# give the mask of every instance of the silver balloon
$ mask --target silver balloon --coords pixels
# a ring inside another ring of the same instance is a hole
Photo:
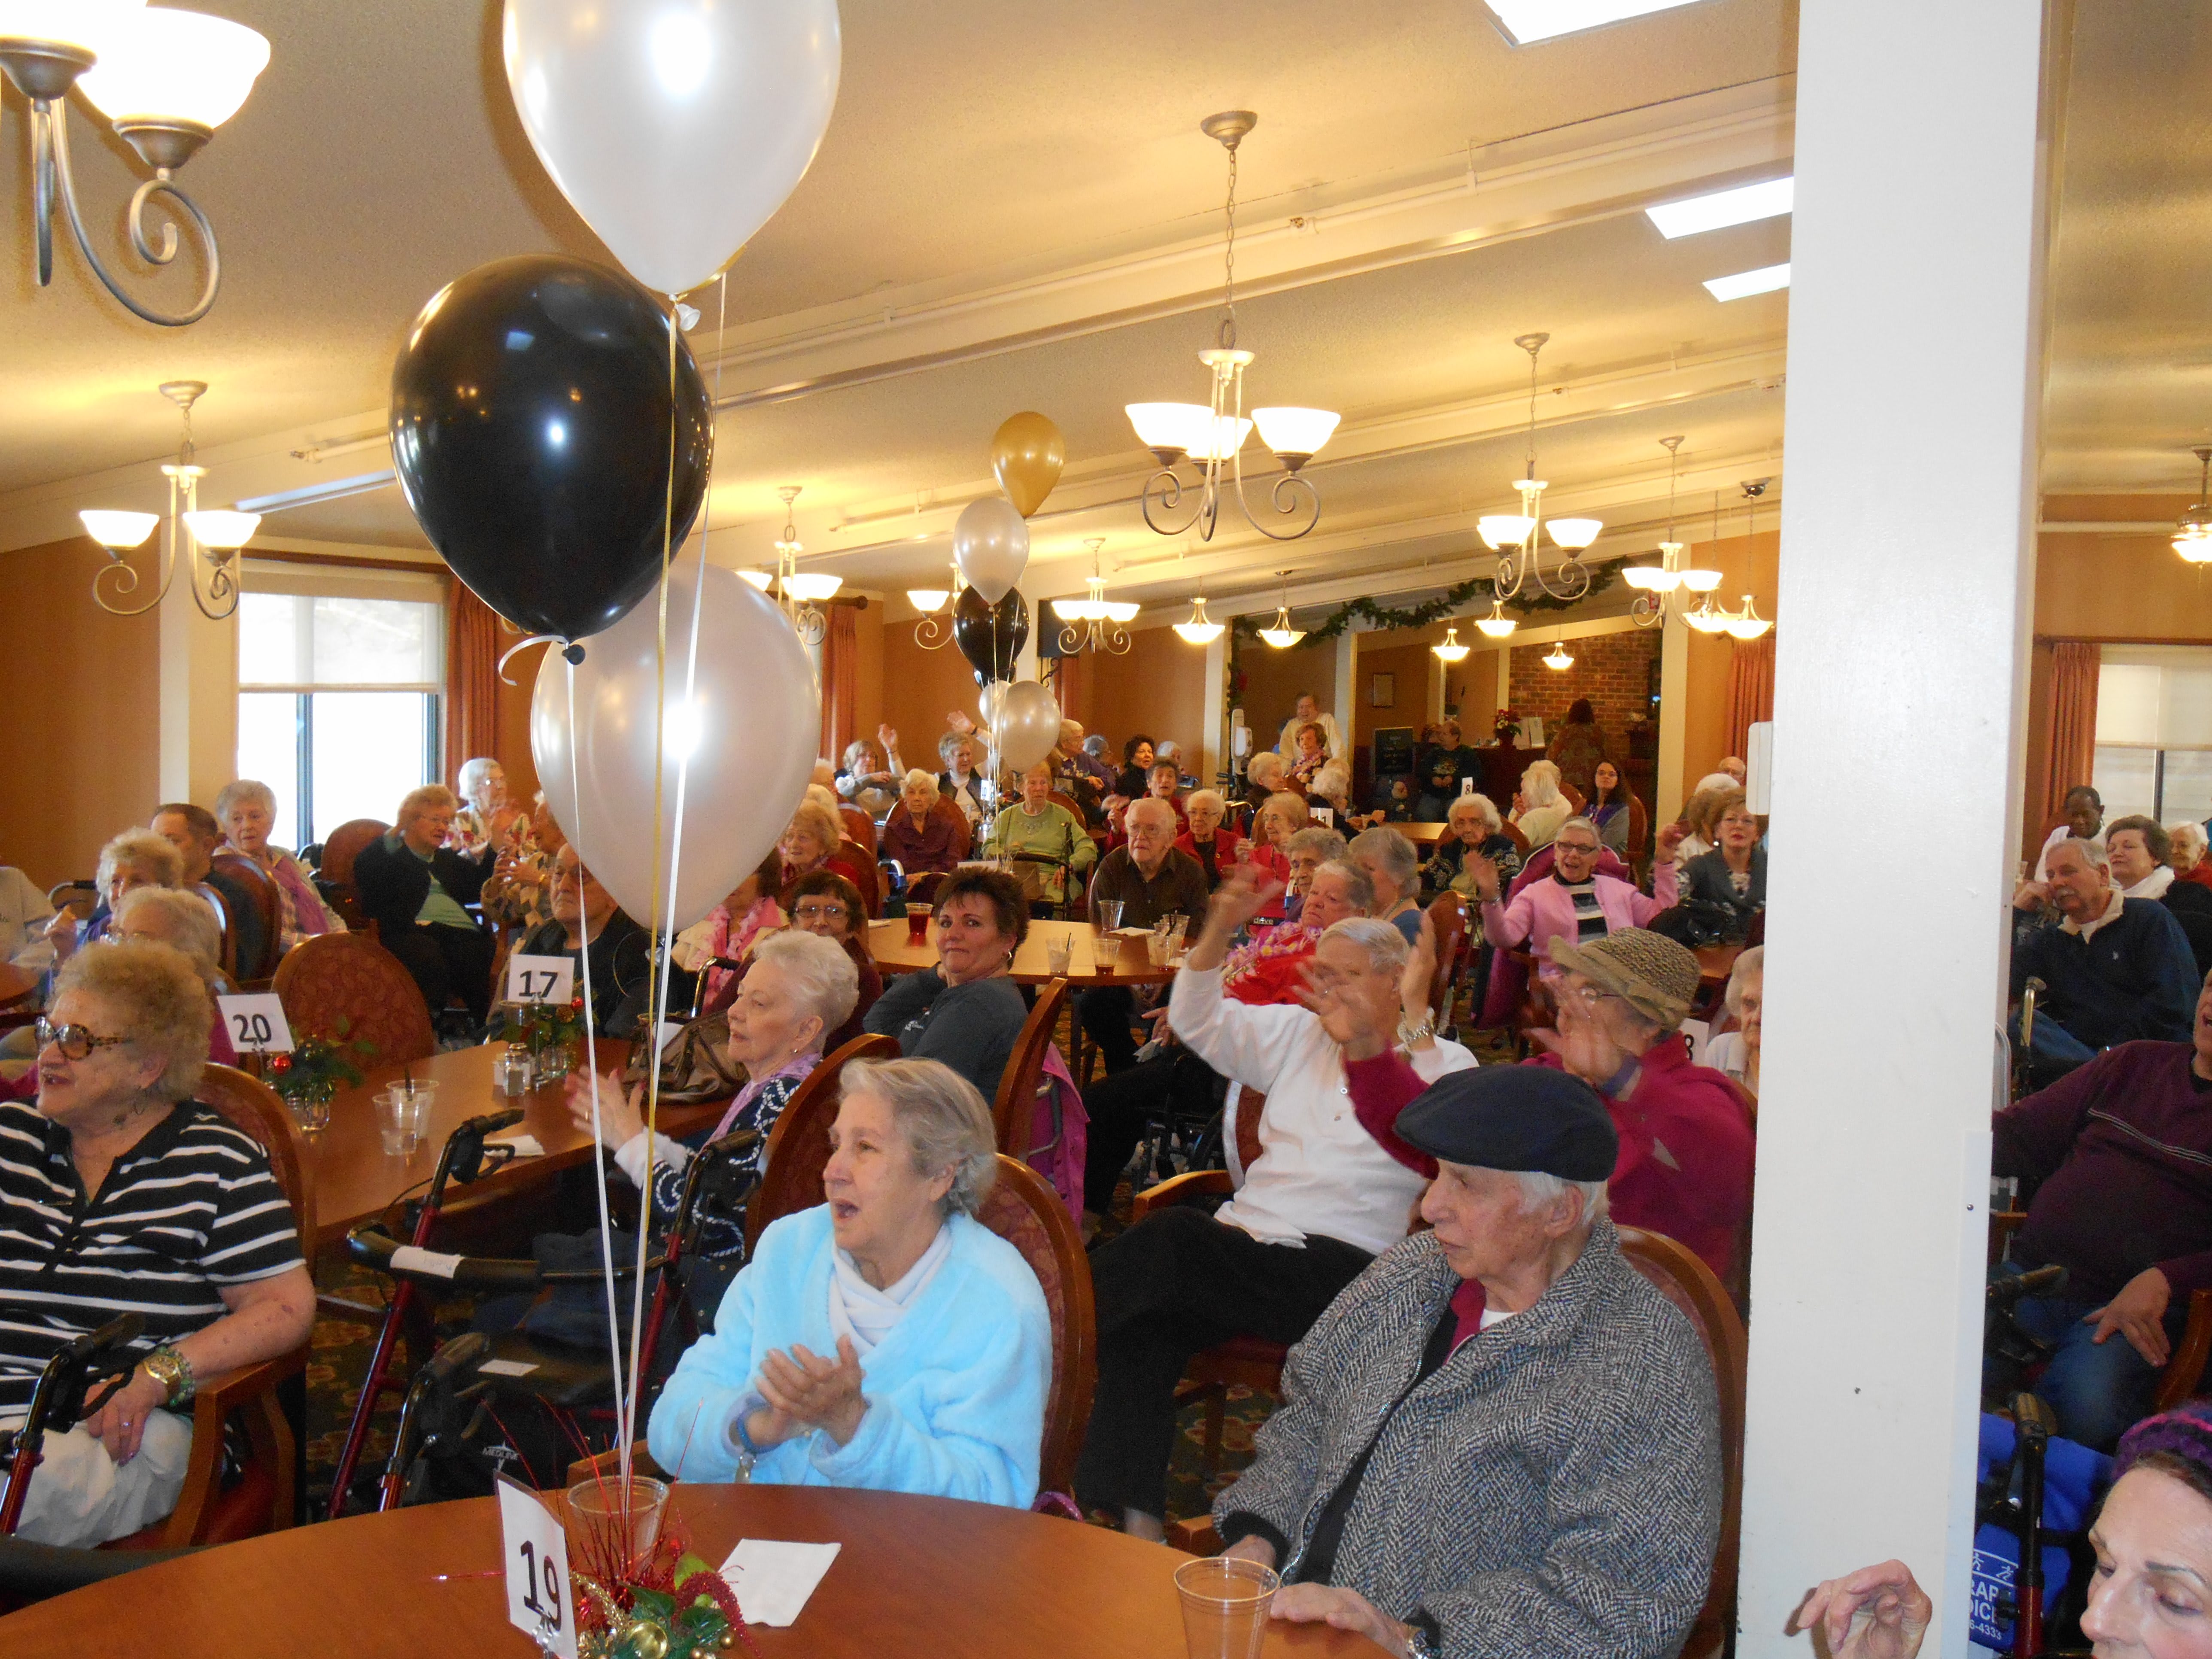
[[[985,496],[974,501],[959,514],[953,533],[954,558],[963,577],[988,603],[994,605],[1016,585],[1026,567],[1030,549],[1028,526],[1011,501],[1003,496]]]
[[[1044,760],[1059,742],[1062,716],[1051,693],[1036,681],[1018,681],[1006,686],[998,705],[999,719],[992,729],[1004,768],[1024,772]]]
[[[681,864],[675,884],[674,924],[679,930],[708,914],[775,847],[810,781],[820,733],[820,696],[808,656],[781,609],[731,569],[705,569],[696,679],[688,705],[684,696],[697,568],[687,560],[669,576],[662,836],[657,850],[653,840],[653,763],[660,680],[655,668],[659,600],[651,593],[611,628],[592,638],[574,672],[574,726],[570,726],[570,668],[557,651],[546,652],[532,691],[531,744],[548,808],[586,866],[633,919],[656,929],[666,916],[668,857],[678,825],[678,764],[689,750],[681,816]],[[661,916],[652,914],[656,850],[662,867]]]
[[[809,167],[828,125],[841,77],[841,33],[836,0],[505,0],[502,34],[505,73],[526,132],[555,184],[629,271],[654,292],[678,295],[711,279],[782,204]]]

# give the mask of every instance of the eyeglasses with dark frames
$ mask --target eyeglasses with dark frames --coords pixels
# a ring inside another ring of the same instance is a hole
[[[88,1059],[95,1049],[127,1043],[131,1039],[123,1036],[103,1036],[97,1035],[88,1027],[73,1023],[57,1026],[42,1016],[35,1027],[38,1043],[41,1049],[48,1046],[56,1046],[66,1059],[79,1061]]]

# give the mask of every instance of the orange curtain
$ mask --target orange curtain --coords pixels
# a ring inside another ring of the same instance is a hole
[[[2101,660],[2100,646],[2092,641],[2062,640],[2052,642],[2047,744],[2036,757],[2028,793],[2041,827],[2051,824],[2063,810],[2065,793],[2075,786],[2093,781],[2099,682]]]
[[[1727,715],[1728,754],[1740,757],[1747,754],[1750,726],[1772,720],[1774,684],[1775,636],[1772,631],[1753,641],[1733,640]]]
[[[837,603],[828,607],[828,623],[823,656],[823,726],[829,758],[840,764],[846,745],[856,736],[858,656],[854,607]]]
[[[459,769],[469,758],[495,755],[497,735],[496,669],[500,647],[498,617],[469,589],[456,579],[453,583],[447,609],[447,648],[443,727],[444,771],[447,785],[457,788]]]

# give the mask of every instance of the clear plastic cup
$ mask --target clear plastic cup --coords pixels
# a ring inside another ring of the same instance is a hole
[[[1109,933],[1121,927],[1124,901],[1100,900],[1095,902],[1097,925],[1101,932]]]
[[[374,1101],[383,1153],[391,1157],[410,1157],[416,1151],[421,1139],[410,1093],[402,1085],[393,1085],[375,1094]]]
[[[1281,1581],[1275,1571],[1243,1559],[1215,1558],[1188,1561],[1176,1570],[1175,1579],[1180,1597],[1188,1659],[1256,1659],[1261,1650],[1273,1595]]]
[[[1063,933],[1048,937],[1046,942],[1046,951],[1048,970],[1054,977],[1065,977],[1069,972],[1073,957],[1073,941],[1072,935]]]
[[[617,1473],[594,1475],[568,1487],[567,1496],[570,1512],[568,1533],[572,1575],[580,1570],[606,1583],[617,1583],[651,1553],[658,1539],[669,1493],[667,1483],[635,1474],[625,1481]]]

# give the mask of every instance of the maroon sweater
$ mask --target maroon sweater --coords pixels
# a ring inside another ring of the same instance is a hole
[[[2104,1303],[2148,1267],[2161,1269],[2178,1299],[2212,1285],[2212,1084],[2194,1076],[2191,1043],[2139,1041],[2112,1047],[2055,1084],[1994,1115],[1993,1170],[2037,1184],[2014,1254],[2028,1265],[2062,1264],[2069,1270],[2068,1298]]]
[[[1624,1097],[1606,1101],[1620,1139],[1619,1158],[1607,1186],[1610,1212],[1618,1223],[1666,1235],[1697,1254],[1725,1281],[1734,1264],[1737,1239],[1751,1203],[1754,1140],[1742,1102],[1723,1074],[1691,1063],[1682,1041],[1664,1039],[1644,1055]],[[1346,1064],[1347,1087],[1359,1121],[1400,1161],[1433,1176],[1435,1163],[1397,1138],[1393,1129],[1398,1112],[1426,1086],[1395,1049],[1372,1060]],[[1556,1055],[1527,1062],[1560,1067]]]

